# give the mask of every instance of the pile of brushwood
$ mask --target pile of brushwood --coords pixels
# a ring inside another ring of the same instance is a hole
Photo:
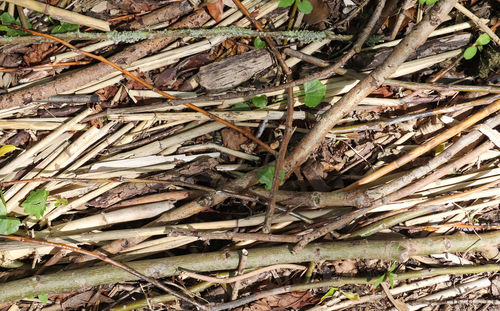
[[[5,0],[0,6],[0,311],[31,310],[248,310],[500,310],[499,246],[500,242],[500,75],[499,1],[492,0],[210,0],[206,1],[96,0]]]

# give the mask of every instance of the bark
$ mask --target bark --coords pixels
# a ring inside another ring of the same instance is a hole
[[[87,84],[115,71],[115,69],[103,63],[99,63],[82,70],[71,72],[45,84],[39,85],[20,91],[4,95],[0,97],[0,109],[4,109],[16,106],[20,106],[28,104],[34,101],[39,100],[69,91],[76,88],[77,86]],[[160,39],[146,40],[128,47],[122,51],[109,58],[110,61],[122,67],[125,67],[136,60],[152,54],[162,49],[172,42],[176,40],[175,38],[158,38]],[[211,18],[202,8],[178,22],[174,24],[171,28],[198,28]]]
[[[219,62],[215,62],[201,67],[197,76],[199,81],[200,85],[210,91],[220,91],[233,88],[243,83],[251,78],[256,74],[268,68],[272,65],[272,59],[270,54],[264,49],[252,51],[225,59]]]
[[[350,258],[365,259],[376,259],[406,261],[412,256],[449,252],[449,253],[479,250],[488,250],[500,243],[500,231],[480,235],[476,234],[464,234],[460,233],[448,236],[430,237],[417,239],[379,240],[362,240],[338,242],[330,242],[311,244],[293,255],[288,246],[281,246],[253,249],[249,251],[246,267],[253,268],[277,264],[296,263],[329,260],[341,260]],[[87,287],[136,279],[136,277],[120,269],[106,265],[61,272],[39,276],[36,278],[30,277],[0,284],[0,301],[5,302],[19,299],[34,295],[77,290]],[[237,269],[239,262],[239,251],[222,251],[202,254],[196,254],[132,262],[127,265],[145,275],[156,278],[166,277],[179,274],[183,269],[201,272]]]

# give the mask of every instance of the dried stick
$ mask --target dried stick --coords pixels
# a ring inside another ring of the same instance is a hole
[[[267,242],[274,242],[295,243],[299,241],[300,237],[293,235],[285,235],[281,234],[277,235],[270,234],[256,233],[250,233],[224,232],[201,232],[179,231],[172,231],[167,234],[170,236],[190,236],[197,237],[201,240],[227,240],[242,241],[251,240]]]
[[[236,274],[238,276],[243,274],[248,256],[248,252],[245,248],[241,250],[241,255],[240,260]],[[232,286],[231,300],[236,300],[238,296],[238,292],[240,287],[240,281],[235,281],[233,285]]]
[[[487,33],[490,37],[496,44],[500,46],[500,38],[496,35],[494,31],[489,28],[482,20],[475,15],[469,10],[459,3],[455,3],[455,8],[474,22],[483,32]]]
[[[392,32],[389,39],[391,41],[395,39],[403,22],[406,15],[406,10],[409,9],[412,2],[412,0],[406,0],[402,3],[400,11],[401,10],[398,15],[397,19]]]
[[[185,276],[198,279],[204,281],[222,284],[226,284],[244,280],[260,274],[266,272],[281,269],[306,270],[304,266],[292,264],[276,264],[278,265],[273,265],[256,270],[240,275],[233,277],[224,278],[220,278],[212,277],[191,272],[184,270],[181,272],[180,276]]]
[[[94,252],[89,251],[73,246],[66,244],[46,241],[34,239],[26,237],[12,236],[4,235],[0,235],[0,238],[27,243],[34,243],[34,244],[50,246],[86,255],[100,260],[106,262],[135,276],[154,285],[179,299],[189,303],[195,306],[201,310],[209,310],[207,307],[201,304],[190,298],[176,292],[167,287],[163,284],[155,279],[142,274],[134,269],[130,267],[101,254]]]
[[[168,99],[177,99],[177,98],[157,88],[131,73],[103,57],[79,49],[70,43],[48,34],[42,33],[16,26],[7,26],[10,28],[22,30],[36,36],[48,38],[60,43],[81,54],[92,58],[102,62],[112,67],[141,84],[145,87],[159,94]],[[184,103],[185,106],[206,116],[242,134],[272,154],[276,152],[266,144],[249,132],[203,109],[190,103]]]
[[[6,2],[12,3],[17,5],[23,7],[39,12],[49,15],[56,19],[67,21],[77,24],[82,25],[105,31],[110,31],[110,27],[108,22],[104,21],[67,10],[33,0],[6,0]]]
[[[500,109],[500,100],[497,100],[481,110],[458,124],[440,134],[401,157],[382,168],[366,176],[345,188],[342,190],[345,191],[351,190],[374,181],[379,178],[394,170],[415,159],[419,156],[427,152],[438,145],[473,125],[482,119],[492,114]]]

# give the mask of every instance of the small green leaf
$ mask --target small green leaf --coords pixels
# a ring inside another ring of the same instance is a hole
[[[38,299],[39,299],[41,303],[47,303],[48,301],[48,295],[46,294],[40,294],[39,296],[38,294]]]
[[[390,269],[389,268],[389,273],[393,272],[396,268],[397,267],[396,263],[393,263]]]
[[[250,111],[251,109],[249,105],[245,103],[236,103],[230,108],[234,111]]]
[[[425,1],[427,5],[431,5],[439,1],[437,0],[427,0]]]
[[[280,0],[280,3],[279,1],[278,7],[288,7],[292,6],[295,1],[296,0]]]
[[[359,295],[357,293],[347,292],[342,292],[343,295],[350,300],[359,300]]]
[[[333,296],[333,295],[338,289],[339,288],[331,287],[325,295],[323,295],[320,301],[320,303],[325,299],[329,297]]]
[[[476,55],[477,51],[477,47],[475,46],[471,46],[467,48],[464,53],[464,57],[466,60],[470,60],[471,59]]]
[[[284,180],[285,176],[285,170],[283,169],[281,169],[279,177],[280,178],[280,182],[282,182]]]
[[[393,287],[394,289],[394,278],[398,277],[397,276],[397,274],[391,273],[389,273],[387,278],[392,289]]]
[[[30,192],[30,193],[24,202],[20,203],[26,213],[31,216],[35,216],[38,219],[43,216],[46,208],[46,201],[50,191],[43,189],[37,189]]]
[[[61,24],[57,26],[54,27],[51,31],[52,34],[57,34],[71,32],[76,32],[79,30],[79,26],[78,24],[74,24],[68,23],[61,21]]]
[[[419,0],[419,4],[423,5],[426,1],[427,0]]]
[[[262,108],[266,107],[268,102],[267,100],[267,96],[265,95],[260,95],[262,96],[257,96],[252,98],[252,102],[254,106],[258,108]]]
[[[300,11],[305,14],[309,14],[312,12],[313,8],[313,7],[310,1],[306,0],[296,0],[297,2],[297,7],[299,10]]]
[[[266,44],[264,40],[263,40],[258,37],[255,38],[253,43],[255,48],[258,50],[258,49],[262,49]]]
[[[315,80],[307,82],[304,84],[305,94],[305,105],[309,107],[315,107],[320,104],[326,92],[326,86],[322,84],[319,80]]]
[[[385,279],[386,275],[385,274],[381,276],[375,281],[374,286],[376,289]]]
[[[488,44],[491,40],[490,36],[486,33],[484,33],[480,35],[476,41],[476,44],[479,45],[484,45]]]
[[[0,216],[0,234],[6,235],[10,235],[18,231],[19,228],[21,223],[19,219],[10,217],[2,216]]]
[[[55,206],[56,207],[58,207],[62,205],[66,205],[68,204],[68,200],[67,200],[63,198],[60,198],[56,201]]]
[[[257,173],[259,183],[263,184],[265,185],[265,189],[269,191],[272,187],[272,183],[274,174],[275,168],[274,166],[269,166],[267,167],[261,168]]]

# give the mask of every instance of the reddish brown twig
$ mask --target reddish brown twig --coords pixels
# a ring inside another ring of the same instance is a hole
[[[156,286],[161,289],[179,299],[189,303],[195,306],[201,310],[209,310],[209,307],[203,305],[190,298],[176,292],[167,287],[163,284],[155,279],[147,276],[121,263],[101,254],[95,252],[89,251],[73,246],[67,244],[52,242],[25,237],[16,236],[0,235],[0,238],[27,243],[31,243],[41,245],[45,245],[67,250],[90,256],[92,257],[108,263],[133,275]]]
[[[79,49],[73,45],[57,37],[47,34],[38,32],[20,27],[16,25],[12,25],[8,26],[5,26],[10,28],[24,31],[36,36],[47,38],[58,42],[81,54],[100,61],[114,68],[149,89],[159,94],[168,99],[177,99],[176,97],[156,88],[142,79],[134,75],[112,62],[101,56],[88,52]],[[185,106],[206,116],[244,135],[275,156],[276,152],[266,144],[249,132],[223,119],[218,117],[203,109],[190,103],[184,103]]]

